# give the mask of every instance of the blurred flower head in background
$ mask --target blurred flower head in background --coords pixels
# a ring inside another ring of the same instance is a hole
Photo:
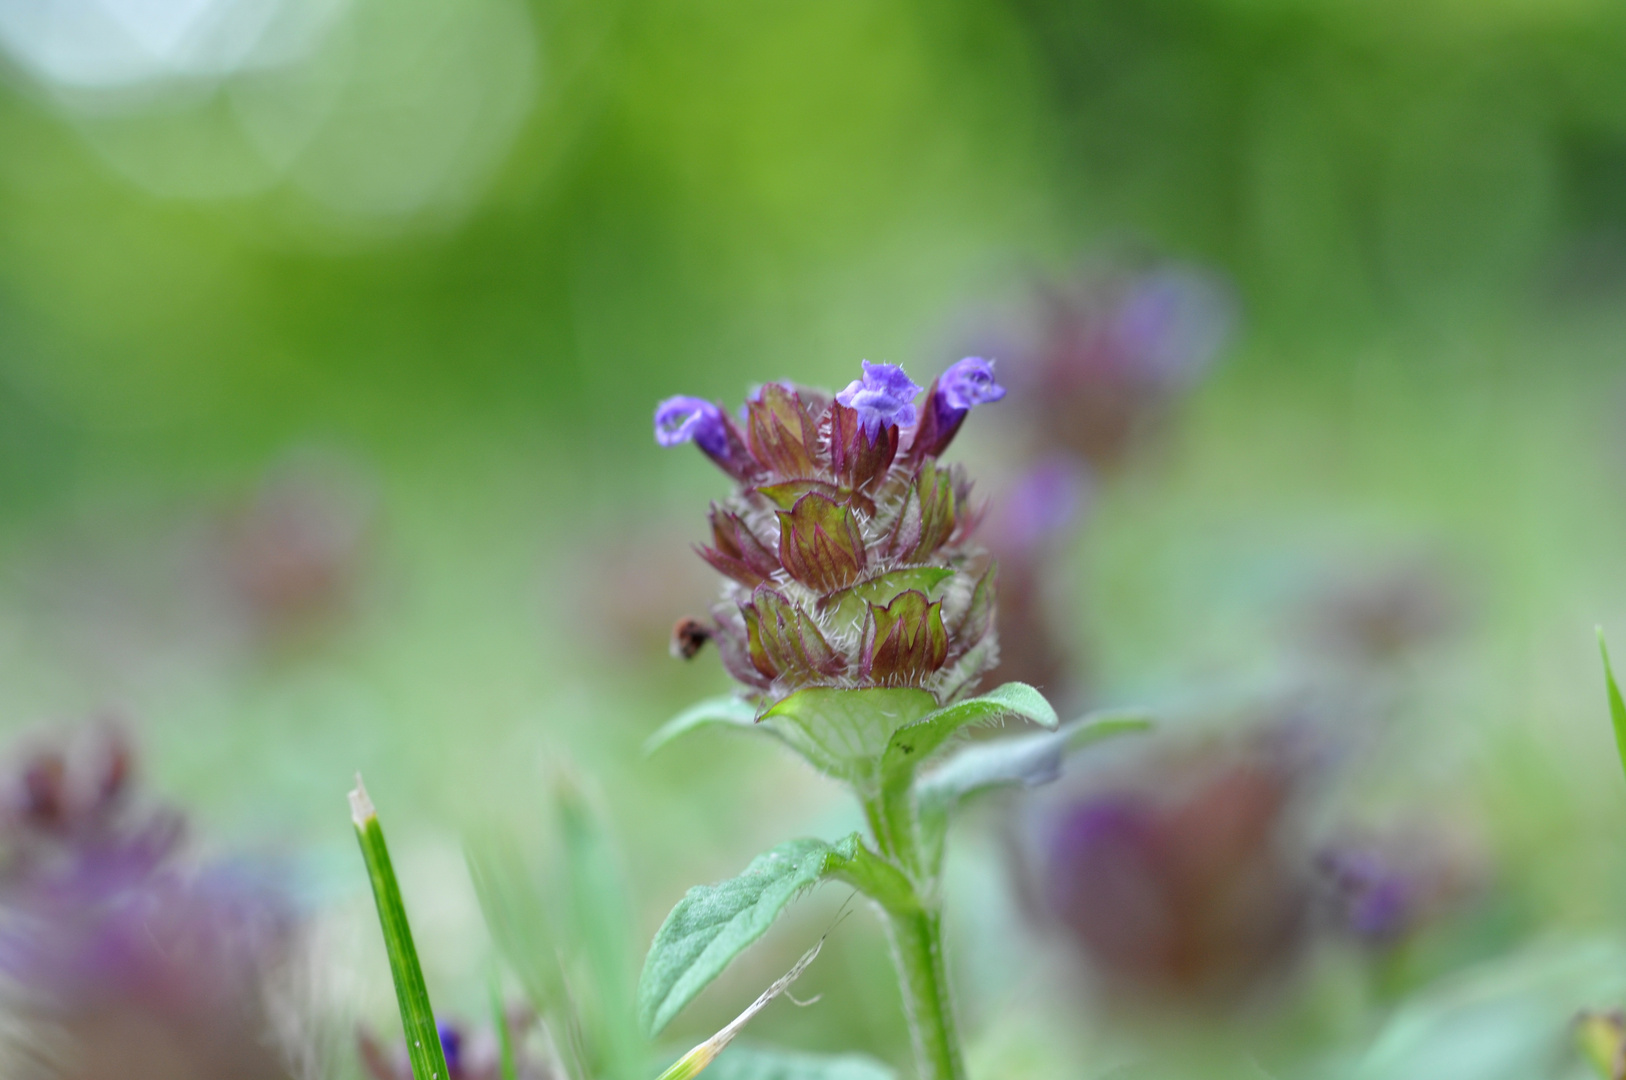
[[[1043,809],[1036,818],[1030,891],[1038,916],[1070,939],[1107,1006],[1229,1013],[1267,1001],[1293,971],[1308,939],[1311,894],[1301,810],[1309,778],[1293,732],[1272,726],[1230,743],[1170,748]]]
[[[997,334],[1005,341],[1000,355],[1011,391],[1013,412],[1020,412],[1037,454],[1070,451],[1098,472],[1119,468],[1136,448],[1160,431],[1172,406],[1204,375],[1236,331],[1237,304],[1228,285],[1212,271],[1171,262],[1137,268],[1108,264],[1082,269],[1070,278],[1038,282],[1028,311]]]
[[[707,636],[715,639],[730,674],[771,703],[805,686],[920,686],[948,702],[976,685],[999,654],[993,628],[994,574],[984,553],[969,540],[978,518],[963,469],[936,464],[972,407],[1004,396],[987,361],[970,357],[951,366],[915,405],[921,389],[897,365],[863,363],[863,375],[832,398],[823,392],[779,382],[762,385],[746,402],[738,422],[717,405],[692,397],[667,398],[655,411],[655,436],[663,447],[692,442],[737,483],[733,495],[710,509],[713,543],[700,549],[701,556],[725,577],[724,600],[713,608],[711,627],[690,619],[679,623],[679,655],[692,655]]]
[[[221,526],[219,555],[225,580],[233,600],[258,634],[275,638],[333,621],[348,613],[357,599],[374,527],[374,495],[358,470],[328,459],[305,458],[290,462],[268,474]]]
[[[0,1000],[22,1021],[17,1048],[19,1076],[62,1077],[72,1080],[209,1080],[226,1075],[252,1080],[291,1078],[303,1048],[278,1046],[281,981],[300,963],[300,917],[264,874],[239,865],[198,866],[182,856],[183,821],[170,809],[148,806],[133,789],[131,749],[118,729],[104,726],[74,743],[49,744],[25,753],[5,781],[4,870],[0,878]]]
[[[1002,600],[997,618],[1003,648],[999,677],[1035,684],[1070,708],[1084,702],[1088,665],[1079,643],[1062,629],[1079,625],[1077,612],[1058,611],[1058,599],[1066,594],[1064,560],[1070,540],[1084,527],[1095,488],[1167,434],[1172,408],[1206,373],[1235,332],[1238,308],[1229,287],[1215,272],[1170,262],[1139,266],[1099,261],[1067,278],[1040,280],[1020,312],[995,319],[986,336],[995,343],[1011,396],[1002,418],[1019,458],[1017,480],[991,508],[985,540],[1000,565]]]
[[[1487,858],[1461,836],[1453,836],[1427,824],[1413,822],[1386,835],[1350,836],[1326,844],[1315,858],[1334,931],[1368,948],[1386,949],[1398,946],[1447,915],[1459,912],[1488,888]]]

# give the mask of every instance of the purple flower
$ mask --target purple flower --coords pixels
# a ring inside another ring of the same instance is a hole
[[[663,447],[672,447],[692,440],[704,451],[714,456],[726,450],[727,433],[723,411],[713,403],[700,398],[681,395],[666,399],[658,405],[654,417],[656,441]]]
[[[1398,941],[1416,926],[1419,920],[1419,899],[1417,884],[1413,877],[1374,850],[1356,848],[1338,848],[1323,852],[1318,862],[1320,867],[1331,879],[1347,930],[1359,940],[1371,945],[1385,945]]]
[[[1044,542],[1063,533],[1075,524],[1082,515],[1090,494],[1091,476],[1087,468],[1068,455],[1054,454],[1041,460],[1016,480],[997,517],[995,539],[990,542],[1003,566],[1018,559],[1030,558]]]
[[[1220,283],[1195,269],[1173,267],[1148,272],[1130,284],[1112,319],[1111,338],[1126,362],[1141,366],[1146,377],[1173,385],[1191,381],[1205,370],[1234,330],[1234,304]]]
[[[981,404],[996,402],[1005,396],[1006,390],[995,381],[993,362],[979,357],[967,357],[948,368],[939,379],[936,397],[951,409],[963,412]]]
[[[866,360],[863,364],[863,377],[852,382],[835,397],[838,403],[857,411],[860,424],[870,438],[875,439],[883,429],[893,426],[906,427],[914,423],[917,413],[913,400],[921,389],[906,374],[900,366],[888,364],[872,364]]]
[[[459,1026],[442,1020],[437,1026],[444,1056],[450,1073],[454,1078],[463,1072],[463,1034]]]

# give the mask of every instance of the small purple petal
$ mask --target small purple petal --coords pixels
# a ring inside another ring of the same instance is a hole
[[[960,411],[968,410],[978,405],[998,401],[1005,396],[1006,390],[995,381],[993,362],[979,357],[966,357],[948,368],[939,380],[938,393],[949,408]]]
[[[656,408],[654,420],[656,442],[665,447],[675,446],[692,440],[704,451],[714,456],[725,454],[727,449],[727,431],[723,411],[713,403],[699,398],[679,395],[665,400]]]
[[[885,428],[893,426],[906,427],[914,422],[917,414],[913,401],[922,388],[911,381],[900,366],[888,364],[873,364],[864,360],[862,378],[851,383],[835,397],[837,401],[857,412],[860,424],[872,440]]]

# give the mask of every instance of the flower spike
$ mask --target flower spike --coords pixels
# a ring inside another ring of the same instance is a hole
[[[751,394],[737,420],[708,400],[672,398],[657,410],[657,438],[664,446],[692,440],[737,480],[733,494],[710,508],[711,536],[696,550],[725,580],[709,622],[683,620],[674,638],[674,652],[688,658],[710,640],[729,672],[764,709],[803,689],[918,688],[946,704],[971,691],[999,657],[992,617],[994,584],[986,555],[970,541],[977,518],[963,471],[934,459],[970,408],[1003,396],[988,363],[971,357],[948,368],[922,404],[919,387],[896,365],[863,363],[863,376],[835,395],[783,382],[768,382]],[[935,450],[918,453],[924,431]],[[948,427],[932,420],[937,413],[950,417]]]

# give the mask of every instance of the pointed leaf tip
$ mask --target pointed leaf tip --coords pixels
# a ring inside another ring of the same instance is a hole
[[[352,813],[353,822],[358,827],[363,827],[368,820],[376,817],[376,811],[365,788],[360,771],[355,774],[356,787],[348,793],[348,797]]]

